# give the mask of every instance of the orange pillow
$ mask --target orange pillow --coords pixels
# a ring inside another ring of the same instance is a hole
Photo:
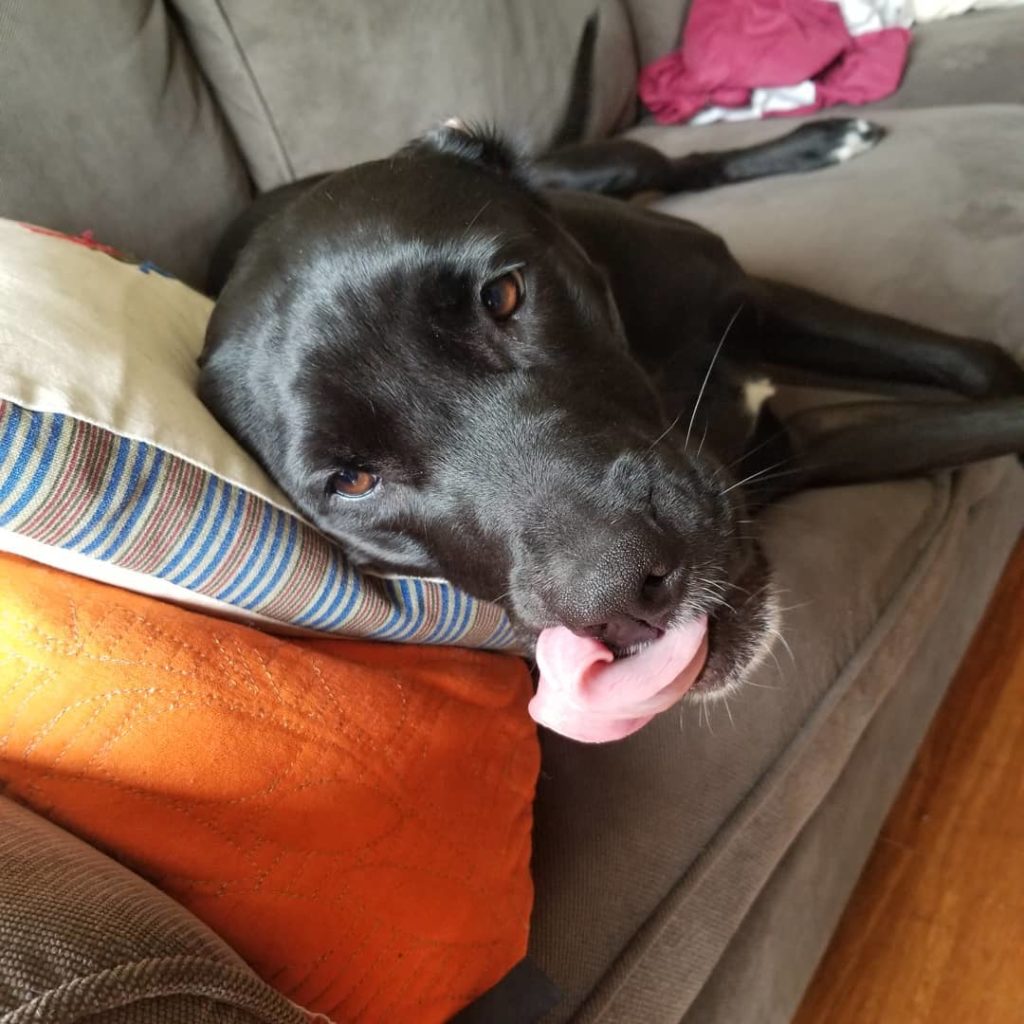
[[[345,641],[283,639],[4,555],[0,567],[0,788],[114,855],[167,891],[225,938],[265,979],[303,1007],[343,1021],[443,1021],[490,986],[524,955],[532,896],[529,868],[532,798],[540,761],[535,729],[526,711],[532,687],[524,663],[508,656],[437,647],[426,648]]]

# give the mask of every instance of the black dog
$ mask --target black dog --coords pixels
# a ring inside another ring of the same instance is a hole
[[[572,147],[535,163],[522,162],[497,138],[453,122],[388,158],[287,187],[263,198],[228,235],[215,270],[215,288],[226,280],[209,327],[201,377],[201,397],[316,525],[339,541],[356,562],[374,570],[440,576],[506,609],[527,644],[549,626],[597,638],[620,657],[629,656],[698,614],[709,616],[709,657],[692,694],[711,696],[742,680],[766,650],[775,608],[768,568],[743,523],[761,505],[799,488],[906,476],[1024,449],[1024,372],[1000,349],[848,308],[814,294],[746,276],[720,238],[693,224],[610,198],[649,190],[676,191],[832,164],[873,146],[882,132],[861,121],[819,121],[757,148],[671,160],[634,142]],[[916,400],[864,402],[805,414],[782,427],[755,401],[766,366],[839,375],[850,388],[913,388]],[[922,386],[973,399],[919,400]]]

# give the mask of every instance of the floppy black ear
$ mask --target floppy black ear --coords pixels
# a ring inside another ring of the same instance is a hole
[[[464,160],[490,172],[511,178],[523,185],[528,185],[528,162],[524,155],[505,137],[496,129],[490,126],[467,123],[460,118],[451,118],[435,129],[427,133],[406,147],[406,152],[421,152],[425,149]]]

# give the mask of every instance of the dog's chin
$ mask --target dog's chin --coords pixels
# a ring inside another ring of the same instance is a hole
[[[707,660],[699,676],[683,697],[685,703],[713,702],[727,698],[742,688],[769,656],[780,634],[780,605],[775,589],[769,580],[754,598],[732,606],[737,610],[725,609],[709,618],[709,648]]]

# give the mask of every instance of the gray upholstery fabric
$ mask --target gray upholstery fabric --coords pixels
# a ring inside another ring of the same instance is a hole
[[[72,233],[93,229],[97,239],[153,262],[194,284],[203,280],[211,246],[229,221],[252,196],[247,174],[187,48],[161,3],[150,0],[105,0],[100,4],[51,5],[30,0],[0,0],[0,214]]]
[[[668,197],[658,207],[701,223],[721,233],[747,270],[812,287],[846,301],[949,331],[990,338],[1024,355],[1024,160],[1024,107],[1010,104],[871,113],[872,118],[890,129],[890,135],[871,154],[821,172],[767,179],[705,193]],[[735,146],[769,138],[790,126],[773,122],[689,128],[638,128],[630,135],[653,142],[671,153]]]
[[[412,137],[451,116],[497,122],[529,149],[542,149],[550,142],[567,100],[572,66],[584,21],[597,5],[596,0],[570,0],[554,5],[547,0],[437,0],[411,5],[400,0],[365,0],[341,4],[321,0],[175,0],[185,28],[247,156],[258,184],[264,189],[298,177],[387,155]],[[591,136],[605,134],[632,117],[636,65],[627,20],[618,0],[605,0],[602,5]]]
[[[638,62],[641,67],[662,56],[679,46],[686,15],[690,5],[690,0],[624,0],[633,28],[636,42]]]
[[[965,532],[955,553],[955,572],[942,605],[929,623],[897,684],[861,737],[840,778],[779,865],[681,1024],[786,1024],[792,1017],[866,858],[945,689],[951,668],[959,661],[999,575],[1005,555],[1019,535],[1024,504],[1024,475],[1008,474],[996,491],[978,496],[966,506]]]
[[[934,107],[946,104],[1024,103],[1024,75],[1020,72],[1024,57],[1024,10],[1010,8],[1005,10],[974,11],[963,16],[915,26],[909,63],[898,91],[868,110]]]
[[[946,583],[938,554],[956,544],[955,513],[963,499],[938,480],[815,492],[778,507],[767,522],[768,547],[789,605],[783,628],[793,655],[783,650],[732,703],[732,721],[722,706],[711,707],[711,726],[703,726],[694,710],[664,716],[633,738],[606,748],[587,748],[545,735],[544,770],[538,794],[534,858],[537,898],[530,952],[567,995],[549,1019],[561,1021],[593,990],[584,1020],[676,1021],[700,987],[760,887],[833,782],[877,704],[897,682],[905,661],[934,613]],[[632,942],[631,979],[615,971],[620,951]],[[983,479],[995,470],[983,466],[971,473]],[[622,1016],[638,1000],[643,1012]],[[1000,565],[1004,551],[991,556]],[[625,1002],[612,997],[621,988]]]
[[[841,615],[824,617],[826,598],[819,590],[811,595],[816,629],[827,621],[830,632],[791,634],[799,674],[783,673],[783,691],[734,701],[735,729],[720,714],[714,740],[693,736],[675,755],[698,764],[704,787],[720,792],[724,773],[742,771],[749,749],[758,742],[768,698],[787,706],[789,686],[803,684],[808,674],[804,656],[807,647],[822,646],[824,637],[841,637],[851,655],[815,707],[800,721],[788,747],[766,765],[764,774],[723,817],[722,825],[633,935],[572,1020],[616,1024],[676,1024],[691,1005],[794,840],[826,798],[880,707],[902,684],[931,633],[943,604],[958,624],[949,636],[962,639],[981,603],[979,591],[956,592],[954,585],[972,504],[1001,471],[986,467],[966,473],[959,486],[940,497],[926,548],[862,643],[843,633]],[[1014,467],[1015,489],[1000,496],[1006,515],[1002,534],[992,537],[977,563],[996,573],[1024,519],[1019,471]],[[951,660],[933,665],[927,714],[951,675],[962,647],[952,643],[944,649]],[[849,889],[822,874],[814,894],[823,914],[835,911]],[[660,838],[636,842],[648,860],[681,839],[662,808]],[[782,942],[776,955],[794,977],[802,960],[818,954]],[[754,1024],[772,1018],[770,1001],[747,1017],[709,1016],[717,1024]],[[754,968],[762,993],[771,989],[772,975],[761,964]],[[891,793],[885,791],[863,801],[884,808]],[[620,811],[616,821],[620,836],[630,835]],[[900,725],[908,740],[916,735],[910,722]],[[689,814],[677,824],[689,831],[695,823]],[[727,991],[736,983],[730,976],[721,983]],[[667,775],[671,764],[663,759],[660,770]],[[841,592],[853,591],[847,576]],[[624,887],[619,873],[615,888]],[[899,763],[892,751],[889,764]]]
[[[0,796],[0,1023],[7,1024],[92,1022],[102,1024],[302,1024],[306,1017],[254,975],[234,952],[179,905],[134,874],[67,833]]]

